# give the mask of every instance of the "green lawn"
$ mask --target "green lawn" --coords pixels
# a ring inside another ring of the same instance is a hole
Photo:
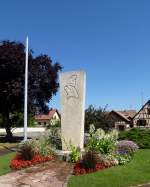
[[[10,160],[14,157],[15,153],[13,152],[14,153],[9,153],[2,156],[0,156],[0,175],[6,174],[7,173],[11,171],[10,166],[9,168]]]
[[[124,166],[119,166],[90,174],[83,175],[79,176],[73,176],[69,181],[68,187],[73,187],[128,187],[134,185],[141,184],[146,182],[150,182],[150,149],[144,150],[139,150],[132,161],[126,165]]]

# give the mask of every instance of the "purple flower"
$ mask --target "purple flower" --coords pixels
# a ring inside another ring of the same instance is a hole
[[[137,144],[132,141],[124,140],[120,141],[119,141],[117,145],[116,151],[117,153],[122,155],[127,154],[134,154],[138,149],[138,148]]]

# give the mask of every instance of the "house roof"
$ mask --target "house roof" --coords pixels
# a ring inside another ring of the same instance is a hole
[[[142,111],[147,104],[149,104],[150,106],[150,100],[148,100],[141,108],[133,117],[133,119]]]
[[[115,113],[117,115],[123,120],[127,122],[130,122],[130,119],[129,119],[124,115],[120,112],[118,111],[112,110],[111,113]]]
[[[136,114],[136,110],[125,110],[123,111],[117,111],[120,113],[129,119],[129,118],[133,118],[135,115]]]
[[[55,109],[50,109],[50,110],[46,116],[46,114],[36,115],[35,114],[35,119],[38,120],[50,120],[53,116],[55,113],[56,112],[58,111]]]

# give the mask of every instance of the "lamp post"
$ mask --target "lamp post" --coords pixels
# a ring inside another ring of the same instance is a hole
[[[24,141],[28,140],[27,139],[27,128],[28,118],[28,114],[27,116],[28,110],[27,111],[28,107],[28,36],[26,39],[26,51],[25,66],[25,85],[24,100]]]

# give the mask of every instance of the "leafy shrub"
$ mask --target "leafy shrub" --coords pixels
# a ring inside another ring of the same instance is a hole
[[[18,152],[22,159],[25,160],[32,160],[32,158],[36,155],[40,155],[46,157],[52,155],[53,155],[53,151],[52,147],[48,134],[44,134],[46,135],[40,137],[39,140],[34,140],[36,139],[31,140],[27,140],[27,141],[21,143],[19,146]]]
[[[136,143],[139,147],[140,148],[145,149],[150,148],[150,129],[142,129],[138,128],[134,128],[128,131],[126,131],[120,132],[119,137],[120,140],[130,140]]]
[[[38,139],[40,140],[37,140],[36,145],[39,151],[39,154],[43,156],[48,156],[53,154],[51,142],[48,135],[44,135],[46,136],[42,136]]]
[[[19,147],[18,152],[21,158],[21,159],[26,161],[27,160],[32,160],[35,154],[36,154],[36,150],[34,148],[34,144],[35,146],[34,141],[30,140],[27,140],[27,141],[20,143]]]
[[[51,146],[52,144],[54,148],[55,146],[55,149],[57,149],[61,150],[62,148],[61,133],[61,129],[58,127],[51,127],[48,132],[49,140],[51,142]]]
[[[118,161],[119,166],[120,165],[124,165],[130,161],[132,157],[129,155],[127,154],[123,155],[119,154],[115,156]]]
[[[79,148],[71,144],[70,143],[70,148],[71,152],[69,156],[70,156],[70,161],[74,163],[75,162],[79,161],[80,157],[81,157],[81,153]]]
[[[124,140],[120,141],[117,143],[117,145],[116,150],[117,154],[123,155],[127,154],[132,155],[138,150],[138,148],[137,144],[132,141]]]
[[[71,142],[72,141],[67,142],[64,138],[63,140],[65,145],[68,151],[70,151],[69,157],[69,161],[74,162],[72,163],[79,161],[81,157],[81,151],[79,147],[74,146]]]
[[[96,131],[94,125],[91,125],[90,128],[90,132],[89,130],[90,137],[89,137],[87,146],[89,150],[92,150],[97,151],[102,154],[110,154],[115,148],[117,141],[118,136],[118,132],[115,130],[110,131],[112,132],[106,133],[101,129],[97,129]]]

